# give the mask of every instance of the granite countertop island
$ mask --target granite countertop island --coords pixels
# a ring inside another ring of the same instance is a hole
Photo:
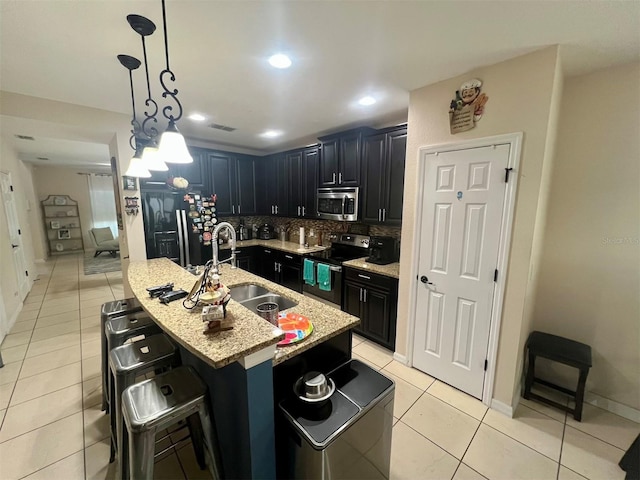
[[[135,295],[149,314],[163,330],[187,350],[215,368],[220,368],[275,344],[284,338],[284,332],[232,299],[227,306],[227,314],[233,317],[235,322],[232,330],[206,335],[202,333],[201,308],[197,307],[192,310],[184,309],[181,299],[164,305],[156,298],[149,298],[147,287],[173,282],[174,288],[189,291],[198,278],[166,258],[132,262],[128,269],[128,280]],[[287,311],[299,313],[310,319],[314,326],[314,331],[309,337],[298,343],[278,348],[272,363],[276,365],[355,326],[360,322],[358,318],[324,304],[241,269],[232,269],[227,263],[220,267],[221,282],[228,287],[251,283],[257,284],[299,303]]]

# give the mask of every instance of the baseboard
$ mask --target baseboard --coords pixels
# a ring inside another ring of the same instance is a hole
[[[585,402],[608,411],[612,413],[640,424],[640,410],[636,409],[601,396],[597,394],[586,392],[585,397]]]
[[[7,334],[10,333],[14,326],[17,321],[17,319],[23,308],[24,304],[25,303],[21,302],[16,310],[8,321],[8,325]]]
[[[515,410],[513,407],[495,399],[492,398],[490,408],[499,412],[513,419],[513,414]]]
[[[39,264],[43,264],[45,263],[45,259],[34,259],[34,263]]]
[[[393,359],[403,364],[403,365],[407,365],[409,364],[408,360],[406,356],[398,353],[399,352],[394,352],[393,357]]]

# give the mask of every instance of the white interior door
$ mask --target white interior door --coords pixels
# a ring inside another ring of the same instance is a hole
[[[426,156],[421,226],[415,318],[413,365],[431,375],[478,398],[482,398],[495,283],[494,278],[497,266],[505,189],[505,169],[508,165],[510,145],[498,145],[430,154]]]
[[[21,235],[21,231],[19,223],[10,174],[6,173],[0,173],[0,181],[10,240],[10,244],[12,249],[12,256],[15,268],[20,301],[24,300],[30,290],[29,281]]]

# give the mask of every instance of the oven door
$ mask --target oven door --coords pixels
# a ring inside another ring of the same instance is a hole
[[[358,187],[343,187],[339,188],[322,188],[318,189],[317,198],[317,210],[319,218],[341,221],[357,221],[358,217]]]
[[[303,285],[303,291],[304,295],[329,302],[339,309],[341,308],[342,292],[342,266],[333,264],[310,258],[314,263],[314,270],[316,273],[316,283],[313,287],[305,282]],[[318,264],[324,264],[329,266],[331,275],[331,290],[329,291],[321,290],[317,281],[317,268]]]

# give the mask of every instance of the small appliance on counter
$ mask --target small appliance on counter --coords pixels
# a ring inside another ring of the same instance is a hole
[[[369,246],[369,256],[366,260],[367,262],[382,265],[389,264],[398,261],[397,248],[397,242],[395,238],[388,236],[371,236]]]
[[[253,239],[253,232],[252,228],[248,228],[243,224],[245,223],[240,223],[240,224],[236,232],[238,241],[249,240]]]
[[[275,238],[274,231],[275,233],[274,228],[273,226],[266,223],[259,227],[258,231],[258,235],[259,239],[264,240]]]

